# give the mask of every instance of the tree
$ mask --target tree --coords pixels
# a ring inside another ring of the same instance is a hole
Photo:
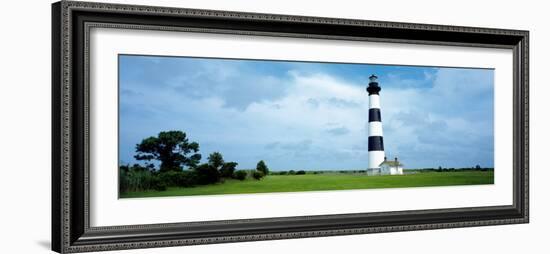
[[[238,164],[239,163],[233,162],[228,162],[224,163],[220,170],[221,177],[233,177],[233,173],[234,173]]]
[[[209,155],[208,160],[208,165],[214,168],[220,172],[220,176],[229,178],[232,177],[238,163],[234,162],[225,162],[221,153],[217,152],[214,152]]]
[[[481,170],[481,169],[480,165],[477,165],[475,166],[476,170]]]
[[[185,132],[179,131],[167,131],[165,132],[160,132],[157,137],[150,137],[142,140],[141,143],[136,145],[136,154],[134,157],[138,160],[143,160],[148,161],[155,160],[160,161],[160,172],[175,171],[181,171],[183,167],[195,167],[200,162],[201,156],[198,152],[199,150],[199,144],[195,142],[189,142]]]
[[[221,169],[221,168],[224,164],[224,160],[222,154],[218,152],[214,152],[210,154],[208,158],[208,163],[209,165],[217,170]]]
[[[269,171],[268,167],[267,166],[263,160],[260,160],[257,164],[256,170],[261,172],[265,175],[268,175]]]

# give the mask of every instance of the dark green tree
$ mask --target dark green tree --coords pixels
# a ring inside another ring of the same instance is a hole
[[[225,162],[221,153],[217,152],[214,152],[209,155],[208,160],[208,165],[213,168],[219,171],[221,177],[225,177],[227,178],[232,177],[238,163],[234,162]]]
[[[239,164],[235,162],[227,162],[225,163],[224,163],[220,170],[221,177],[228,177],[226,178],[232,177],[236,169],[236,166]]]
[[[195,142],[190,142],[184,132],[180,131],[167,131],[165,132],[160,132],[157,137],[151,137],[143,139],[141,143],[136,145],[136,150],[137,154],[134,157],[138,160],[143,160],[148,161],[155,160],[160,161],[160,172],[177,171],[181,171],[183,167],[195,167],[200,162],[201,156],[198,152],[199,150],[199,144]]]
[[[214,152],[210,154],[208,158],[208,163],[209,165],[219,171],[224,164],[224,160],[222,154],[218,152]]]
[[[262,172],[264,176],[265,175],[268,175],[269,171],[268,167],[267,166],[263,160],[260,160],[257,164],[256,170]]]

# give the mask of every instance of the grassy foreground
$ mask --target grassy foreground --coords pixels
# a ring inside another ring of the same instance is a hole
[[[269,175],[261,180],[248,179],[243,181],[229,179],[222,183],[186,188],[171,187],[164,191],[153,191],[121,193],[120,198],[177,196],[255,193],[286,192],[316,191],[327,190],[341,190],[383,188],[410,187],[464,185],[487,184],[493,184],[494,180],[494,171],[463,171],[461,172],[431,172],[389,176],[368,176],[363,173],[332,173],[297,175]]]

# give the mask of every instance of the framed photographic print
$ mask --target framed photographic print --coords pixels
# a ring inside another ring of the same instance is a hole
[[[97,3],[62,1],[52,5],[52,116],[52,250],[63,253],[248,241],[523,223],[528,223],[528,31],[265,14]]]

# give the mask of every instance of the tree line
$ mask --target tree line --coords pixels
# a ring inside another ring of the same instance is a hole
[[[119,168],[119,186],[120,192],[129,192],[153,190],[159,191],[163,191],[170,187],[190,187],[201,185],[213,184],[223,182],[227,179],[233,179],[244,180],[248,177],[258,180],[269,174],[269,169],[263,160],[259,161],[255,170],[251,171],[241,170],[236,170],[238,163],[231,161],[225,161],[222,154],[218,152],[214,152],[209,155],[206,163],[200,163],[202,156],[199,152],[199,143],[189,141],[185,132],[179,131],[167,131],[159,133],[156,137],[150,137],[143,139],[140,143],[136,145],[136,154],[134,158],[139,161],[144,161],[144,165],[139,164],[127,165],[121,165]]]
[[[476,165],[472,167],[455,168],[453,167],[447,168],[439,166],[438,168],[423,168],[418,170],[426,171],[443,172],[448,172],[467,171],[493,171],[494,169],[495,168],[485,167],[481,167],[480,165]]]

